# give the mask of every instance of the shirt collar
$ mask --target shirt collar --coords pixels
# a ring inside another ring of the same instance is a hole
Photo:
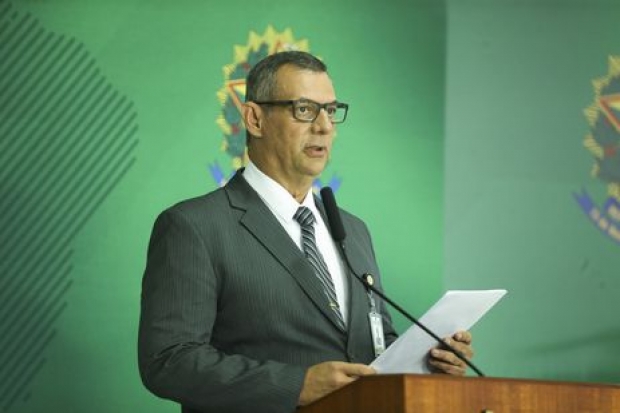
[[[309,190],[301,205],[292,196],[284,187],[263,172],[254,164],[250,161],[243,172],[243,176],[245,179],[272,211],[281,219],[288,221],[293,220],[293,217],[299,207],[304,206],[308,207],[317,218],[319,212],[315,204],[312,189]]]

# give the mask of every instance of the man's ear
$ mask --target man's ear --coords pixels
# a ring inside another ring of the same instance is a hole
[[[264,113],[259,105],[253,102],[246,102],[243,107],[243,120],[247,131],[253,136],[258,137],[262,137],[262,129],[263,117]]]

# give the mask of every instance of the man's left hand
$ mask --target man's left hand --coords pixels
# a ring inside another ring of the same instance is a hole
[[[445,350],[440,345],[429,352],[428,362],[433,372],[442,373],[460,376],[464,376],[467,369],[467,364],[449,350]],[[444,339],[445,342],[453,347],[469,360],[473,357],[473,350],[471,346],[472,336],[468,331],[459,331],[452,336]]]

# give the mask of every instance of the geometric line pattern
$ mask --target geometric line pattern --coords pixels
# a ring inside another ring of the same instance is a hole
[[[0,1],[0,321],[0,410],[10,411],[29,399],[31,383],[45,365],[47,349],[56,334],[55,324],[68,304],[66,296],[74,281],[72,271],[72,244],[75,236],[134,164],[138,128],[136,111],[132,102],[113,87],[97,66],[97,62],[79,41],[48,31],[28,13],[19,12],[9,1]]]

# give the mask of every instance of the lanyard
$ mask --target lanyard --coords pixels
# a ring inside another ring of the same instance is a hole
[[[369,319],[370,326],[375,356],[376,358],[386,350],[382,318],[381,314],[377,310],[374,295],[372,291],[368,290],[367,292],[369,299],[370,307],[370,311],[368,315]]]

